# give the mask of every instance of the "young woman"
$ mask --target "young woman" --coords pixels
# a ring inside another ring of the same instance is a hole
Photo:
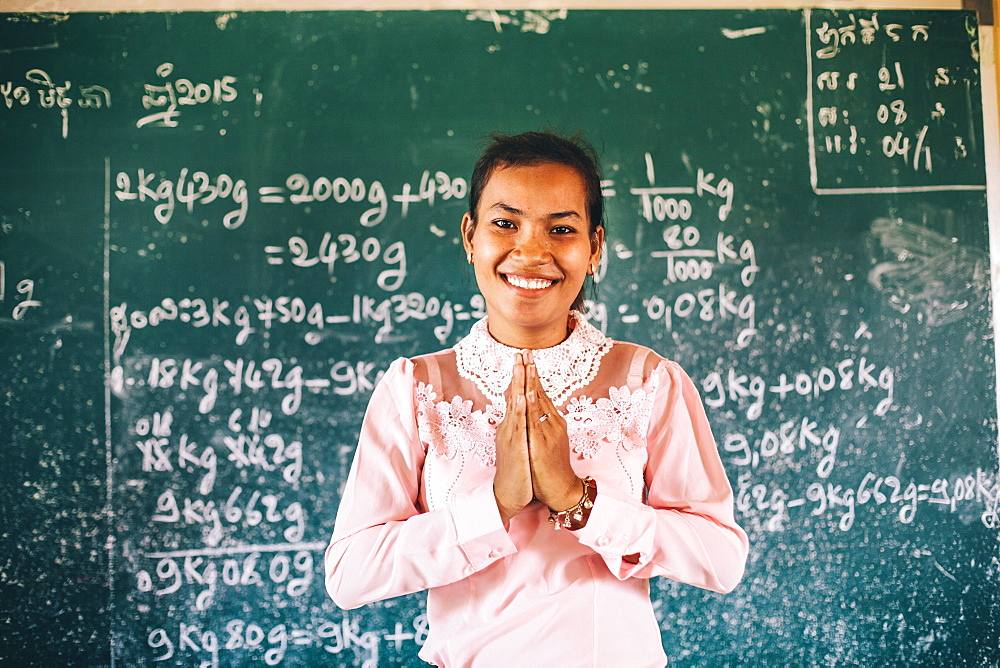
[[[463,242],[488,312],[453,349],[394,362],[372,395],[325,561],[327,590],[342,609],[426,589],[429,633],[419,657],[437,666],[664,666],[666,659],[649,595],[649,577],[661,576],[720,592],[730,591],[742,577],[747,551],[747,537],[734,521],[732,493],[697,391],[681,367],[642,346],[608,339],[581,315],[584,281],[598,266],[604,238],[600,177],[593,151],[584,143],[544,133],[495,137],[474,168],[469,209],[462,222]]]

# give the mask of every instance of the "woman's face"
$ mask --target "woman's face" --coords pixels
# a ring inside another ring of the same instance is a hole
[[[590,267],[598,262],[603,241],[603,227],[591,235],[586,203],[584,181],[574,168],[556,163],[544,163],[534,166],[511,167],[495,170],[483,189],[474,221],[468,212],[462,222],[464,247],[471,255],[479,288],[486,301],[490,332],[500,342],[514,347],[539,348],[558,344],[566,338],[568,312],[581,289]]]

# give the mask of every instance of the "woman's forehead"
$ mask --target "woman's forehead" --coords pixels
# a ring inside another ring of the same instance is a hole
[[[559,163],[547,162],[534,165],[520,165],[500,167],[493,171],[486,183],[479,204],[481,208],[491,208],[499,204],[519,208],[517,202],[539,206],[556,206],[562,208],[571,203],[573,207],[586,207],[586,186],[583,178],[575,168]],[[585,211],[579,211],[581,216],[585,215]]]

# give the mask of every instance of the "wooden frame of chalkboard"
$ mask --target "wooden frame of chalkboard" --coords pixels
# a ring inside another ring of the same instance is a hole
[[[320,565],[367,397],[390,360],[454,344],[484,310],[461,256],[458,229],[479,138],[489,130],[585,130],[601,151],[609,216],[607,257],[588,305],[590,319],[614,337],[648,344],[687,367],[702,392],[753,548],[747,579],[726,598],[660,579],[650,584],[672,663],[983,663],[999,651],[998,532],[997,397],[987,193],[996,171],[995,83],[972,12],[863,9],[664,11],[472,10],[461,11],[0,14],[0,328],[0,436],[3,447],[0,659],[27,665],[164,663],[410,665],[426,631],[419,594],[345,613],[323,594]]]

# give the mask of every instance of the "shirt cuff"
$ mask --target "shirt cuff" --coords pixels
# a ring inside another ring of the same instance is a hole
[[[574,532],[581,544],[588,546],[604,558],[614,574],[620,572],[623,557],[629,550],[634,526],[639,513],[639,508],[636,501],[630,497],[619,495],[614,489],[598,484],[598,493],[586,525],[582,528]]]
[[[482,570],[497,560],[517,552],[517,548],[504,527],[491,485],[484,485],[469,491],[455,494],[450,505],[458,542],[474,572]]]

